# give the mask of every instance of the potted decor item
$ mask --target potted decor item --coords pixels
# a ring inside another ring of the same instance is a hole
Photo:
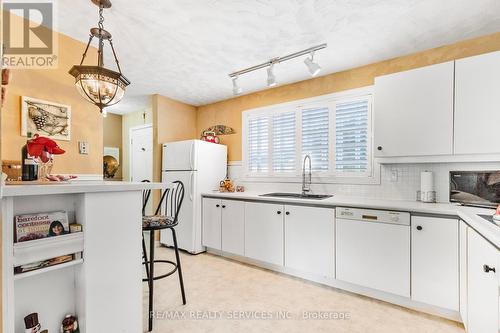
[[[53,155],[65,154],[65,151],[59,147],[55,141],[46,137],[39,136],[38,134],[35,134],[33,139],[28,140],[26,147],[27,149],[27,153],[35,160],[38,165],[38,172],[37,179],[42,181],[46,181],[51,172],[54,162]]]

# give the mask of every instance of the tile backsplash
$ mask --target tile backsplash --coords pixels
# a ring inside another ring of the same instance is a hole
[[[434,174],[434,184],[438,202],[448,202],[449,190],[449,172],[457,170],[466,171],[500,170],[500,162],[490,162],[486,163],[441,163],[419,164],[389,164],[381,165],[381,179],[380,184],[361,185],[357,184],[312,184],[312,189],[314,193],[319,193],[340,194],[350,196],[370,198],[384,198],[396,200],[416,200],[416,193],[420,188],[420,173],[423,171],[432,171]],[[242,167],[240,162],[232,162],[228,167],[228,174],[231,179],[235,180],[236,184],[241,184],[245,186],[247,190],[252,191],[266,192],[276,191],[299,192],[301,188],[300,180],[296,183],[262,182],[251,182],[244,180]]]

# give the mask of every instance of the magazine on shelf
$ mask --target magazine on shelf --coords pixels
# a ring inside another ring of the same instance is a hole
[[[15,227],[14,232],[15,242],[21,242],[50,237],[63,235],[69,233],[69,225],[67,212],[63,211],[55,211],[57,212],[39,213],[20,215],[15,216]]]
[[[44,268],[68,262],[74,260],[74,256],[71,254],[69,255],[65,255],[41,261],[36,262],[15,267],[14,269],[14,273],[17,274],[23,273]]]

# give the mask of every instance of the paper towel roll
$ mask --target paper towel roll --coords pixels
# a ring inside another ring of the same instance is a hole
[[[433,172],[429,171],[425,171],[421,172],[421,192],[422,194],[427,193],[431,191],[434,191],[434,181]]]

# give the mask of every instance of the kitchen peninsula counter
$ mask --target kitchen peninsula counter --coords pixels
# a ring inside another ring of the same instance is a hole
[[[2,220],[2,290],[3,332],[24,332],[24,316],[37,311],[42,326],[50,332],[58,332],[62,320],[66,314],[76,314],[79,320],[80,332],[114,332],[133,333],[142,332],[143,307],[142,302],[143,287],[142,278],[142,189],[164,189],[164,183],[148,183],[93,181],[75,181],[68,183],[41,185],[3,185],[0,209]],[[15,216],[19,215],[51,212],[64,211],[68,214],[68,222],[81,224],[84,232],[14,243]],[[25,273],[16,274],[13,267],[33,263],[74,253],[72,261],[53,266],[44,267]]]

